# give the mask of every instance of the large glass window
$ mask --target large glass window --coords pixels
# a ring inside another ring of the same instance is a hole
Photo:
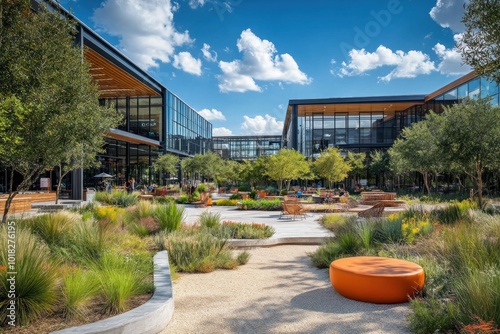
[[[469,97],[471,98],[475,98],[479,97],[480,91],[480,79],[478,78],[469,82],[468,88],[469,90]]]

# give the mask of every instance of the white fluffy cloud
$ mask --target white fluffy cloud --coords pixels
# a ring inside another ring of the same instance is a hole
[[[212,131],[212,136],[230,136],[232,135],[232,131],[224,127],[221,127],[217,128],[213,128]]]
[[[256,36],[250,29],[246,29],[241,34],[237,42],[237,46],[240,53],[242,53],[242,59],[234,60],[230,62],[220,61],[219,66],[223,74],[218,76],[219,82],[219,88],[221,92],[232,92],[261,91],[261,88],[256,84],[255,80],[268,81],[283,81],[287,83],[309,84],[311,80],[306,74],[301,71],[292,56],[286,53],[279,55],[273,43],[267,40],[263,40]]]
[[[244,133],[249,135],[253,134],[260,135],[264,134],[268,135],[281,134],[283,127],[284,123],[282,121],[278,121],[273,117],[267,114],[263,117],[259,115],[253,118],[244,115],[244,121],[240,127],[246,132]]]
[[[461,75],[471,72],[473,68],[463,63],[462,57],[456,48],[447,49],[443,44],[437,43],[433,49],[440,59],[441,61],[436,69],[442,74]],[[454,35],[455,42],[458,42],[461,38],[461,34]]]
[[[450,28],[453,32],[457,33],[463,32],[465,28],[461,20],[464,13],[464,4],[468,3],[468,0],[437,0],[436,4],[429,13],[433,20],[445,28]]]
[[[206,0],[189,0],[189,6],[194,9],[199,8],[197,7],[202,7],[206,2]]]
[[[211,46],[205,43],[204,42],[203,47],[201,50],[205,59],[208,61],[213,62],[217,61],[217,56],[218,56],[216,52],[210,50]]]
[[[199,111],[198,112],[202,117],[209,121],[216,120],[227,120],[222,112],[215,109],[206,109],[206,108]]]
[[[435,70],[434,62],[430,60],[429,56],[419,51],[412,50],[407,53],[400,50],[394,52],[390,49],[381,45],[372,53],[368,52],[364,49],[357,50],[353,48],[349,53],[350,59],[349,63],[342,62],[342,67],[339,74],[341,76],[349,76],[358,75],[383,66],[391,66],[395,67],[391,72],[386,75],[378,78],[383,81],[389,81],[394,78],[412,78],[422,74],[428,74]]]
[[[152,67],[158,67],[160,62],[169,63],[175,52],[175,48],[192,42],[188,31],[179,32],[175,29],[173,20],[176,9],[169,0],[106,0],[95,10],[92,18],[99,30],[113,36],[119,36],[119,48],[134,62],[146,70]]]
[[[201,66],[202,64],[200,59],[195,58],[188,52],[181,52],[174,56],[173,66],[186,72],[192,74],[199,76],[202,74]]]

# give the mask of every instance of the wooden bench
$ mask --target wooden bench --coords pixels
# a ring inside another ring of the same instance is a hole
[[[407,204],[406,201],[402,200],[377,200],[373,201],[363,201],[359,204],[368,205],[374,205],[380,203],[384,206],[387,207],[406,207]]]
[[[32,207],[31,206],[32,201],[30,197],[25,196],[18,198],[15,196],[10,205],[9,212],[7,213],[11,214],[20,213],[28,211],[30,211]],[[5,198],[1,198],[0,201],[1,214],[3,215],[4,209],[5,211],[5,206],[7,199]]]
[[[368,218],[373,218],[382,217],[385,206],[381,203],[377,203],[372,207],[363,211],[359,211],[358,214],[359,217]]]
[[[153,195],[146,194],[142,194],[138,196],[138,199],[141,200],[146,200],[151,201],[155,198],[154,197]]]

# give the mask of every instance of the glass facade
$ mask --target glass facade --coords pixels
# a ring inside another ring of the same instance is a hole
[[[298,117],[298,148],[305,156],[314,158],[319,156],[322,151],[329,147],[337,147],[357,152],[369,151],[374,146],[389,146],[398,132],[397,123],[393,114],[388,114],[381,111],[372,111],[370,112],[336,112],[332,114],[320,113],[307,113],[302,117]]]
[[[159,174],[153,170],[152,165],[161,153],[169,152],[182,156],[192,156],[206,153],[210,148],[212,125],[176,96],[165,89],[165,99],[159,96],[111,98],[101,100],[101,104],[111,105],[121,112],[125,121],[118,129],[136,135],[157,141],[159,146],[133,143],[106,137],[105,153],[97,156],[103,166],[98,170],[84,171],[84,186],[95,186],[96,181],[92,176],[100,172],[105,172],[115,176],[115,182],[117,186],[124,186],[126,181],[133,177],[139,185],[144,184],[159,183]]]
[[[284,135],[286,147],[297,149],[307,157],[317,158],[323,150],[329,147],[337,147],[343,150],[368,153],[374,150],[388,149],[401,132],[403,128],[423,119],[430,110],[438,113],[443,111],[445,106],[461,102],[465,98],[491,97],[491,103],[495,106],[500,104],[500,89],[497,83],[485,78],[475,77],[467,81],[459,83],[433,98],[424,97],[420,101],[414,101],[411,106],[390,111],[386,110],[377,110],[380,100],[369,102],[370,98],[359,97],[355,102],[344,103],[332,102],[335,106],[335,112],[303,112],[294,117],[293,108],[301,107],[301,103],[290,104],[287,116],[290,120],[285,123]],[[321,104],[312,100],[304,100],[304,105],[313,106],[317,104],[325,105],[329,102],[321,100]],[[371,104],[371,111],[353,111],[353,105],[360,109],[368,109],[359,105]],[[294,127],[294,121],[297,125],[295,134]]]
[[[212,137],[212,151],[219,155],[224,159],[233,160],[254,160],[261,156],[268,155],[274,155],[282,148],[282,139],[281,135],[276,135],[272,136],[232,136]]]
[[[203,154],[209,151],[212,137],[212,125],[195,111],[175,95],[168,91],[166,92],[166,136],[165,145],[166,151],[176,152],[181,155],[190,156],[197,154]]]

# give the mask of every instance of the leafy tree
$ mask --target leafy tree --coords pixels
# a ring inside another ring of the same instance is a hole
[[[377,175],[377,187],[380,187],[380,176],[385,177],[386,173],[390,170],[389,154],[385,151],[377,150],[370,153],[370,161],[368,167],[371,173]]]
[[[351,166],[352,170],[348,173],[351,174],[356,180],[357,184],[360,177],[364,172],[366,170],[365,166],[366,154],[361,152],[362,153],[356,153],[349,151],[348,150],[347,155],[345,161]]]
[[[266,169],[266,174],[273,180],[277,181],[279,191],[283,190],[283,182],[286,182],[287,189],[289,189],[291,181],[302,178],[309,173],[309,164],[304,155],[297,151],[286,149],[282,149],[277,154],[270,157]]]
[[[500,106],[493,107],[490,103],[488,99],[469,99],[460,104],[456,104],[450,107],[445,107],[445,111],[442,115],[442,135],[436,136],[439,150],[448,163],[448,166],[457,166],[463,172],[469,176],[475,185],[478,196],[478,203],[481,207],[483,203],[483,175],[487,169],[497,170],[500,163],[500,113]]]
[[[401,134],[401,137],[396,140],[388,152],[393,168],[397,171],[415,171],[420,173],[423,177],[424,185],[429,195],[430,193],[430,177],[432,173],[436,173],[442,168],[441,159],[441,152],[436,143],[436,133],[439,129],[438,124],[439,116],[431,113],[426,120],[416,123],[409,127],[404,128]]]
[[[330,190],[335,182],[339,182],[345,179],[350,171],[352,170],[352,166],[340,155],[340,151],[336,148],[331,147],[323,151],[319,157],[315,160],[314,165],[315,170],[317,175],[328,180]]]
[[[222,182],[237,182],[241,180],[242,171],[245,169],[245,165],[237,161],[227,160],[222,160],[222,166],[221,173],[217,176],[218,184]]]
[[[210,180],[216,180],[218,176],[222,174],[223,170],[223,162],[222,158],[213,152],[209,152],[202,155],[200,154],[195,155],[194,160],[195,167],[197,172],[201,174],[206,178]]]
[[[0,163],[10,170],[10,183],[9,196],[6,202],[3,219],[5,222],[12,200],[19,191],[27,190],[38,178],[42,173],[68,161],[68,153],[78,147],[83,147],[87,150],[97,149],[104,144],[104,133],[117,126],[120,118],[119,114],[111,108],[100,106],[98,102],[99,95],[98,88],[89,73],[89,66],[82,58],[82,49],[74,45],[75,24],[57,13],[49,11],[42,6],[36,14],[30,10],[30,1],[21,0],[17,1],[0,1],[0,118],[4,126],[0,126]],[[21,176],[19,185],[13,190],[13,180],[16,172]]]
[[[268,180],[268,176],[266,174],[266,167],[269,160],[269,156],[261,156],[253,161],[244,161],[242,165],[241,175],[241,179],[249,183],[252,188],[257,184],[261,182],[265,182]]]
[[[96,158],[97,154],[104,151],[103,144],[99,137],[95,137],[93,142],[77,143],[62,155],[57,169],[58,171],[58,180],[56,188],[56,205],[58,202],[63,178],[70,172],[79,168],[86,169],[100,166],[100,162]]]
[[[465,24],[466,30],[457,46],[465,62],[473,67],[478,75],[484,75],[493,79],[500,84],[500,0],[470,0],[465,9],[465,13],[462,22]]]
[[[176,174],[178,169],[177,165],[178,166],[180,161],[179,157],[173,154],[171,154],[167,153],[167,154],[160,155],[156,161],[155,160],[154,166],[155,170],[156,170],[170,174]]]
[[[196,170],[195,162],[193,157],[182,158],[180,165],[181,163],[181,169],[185,175],[186,178],[190,178],[194,177],[194,173],[195,173],[197,169]]]

